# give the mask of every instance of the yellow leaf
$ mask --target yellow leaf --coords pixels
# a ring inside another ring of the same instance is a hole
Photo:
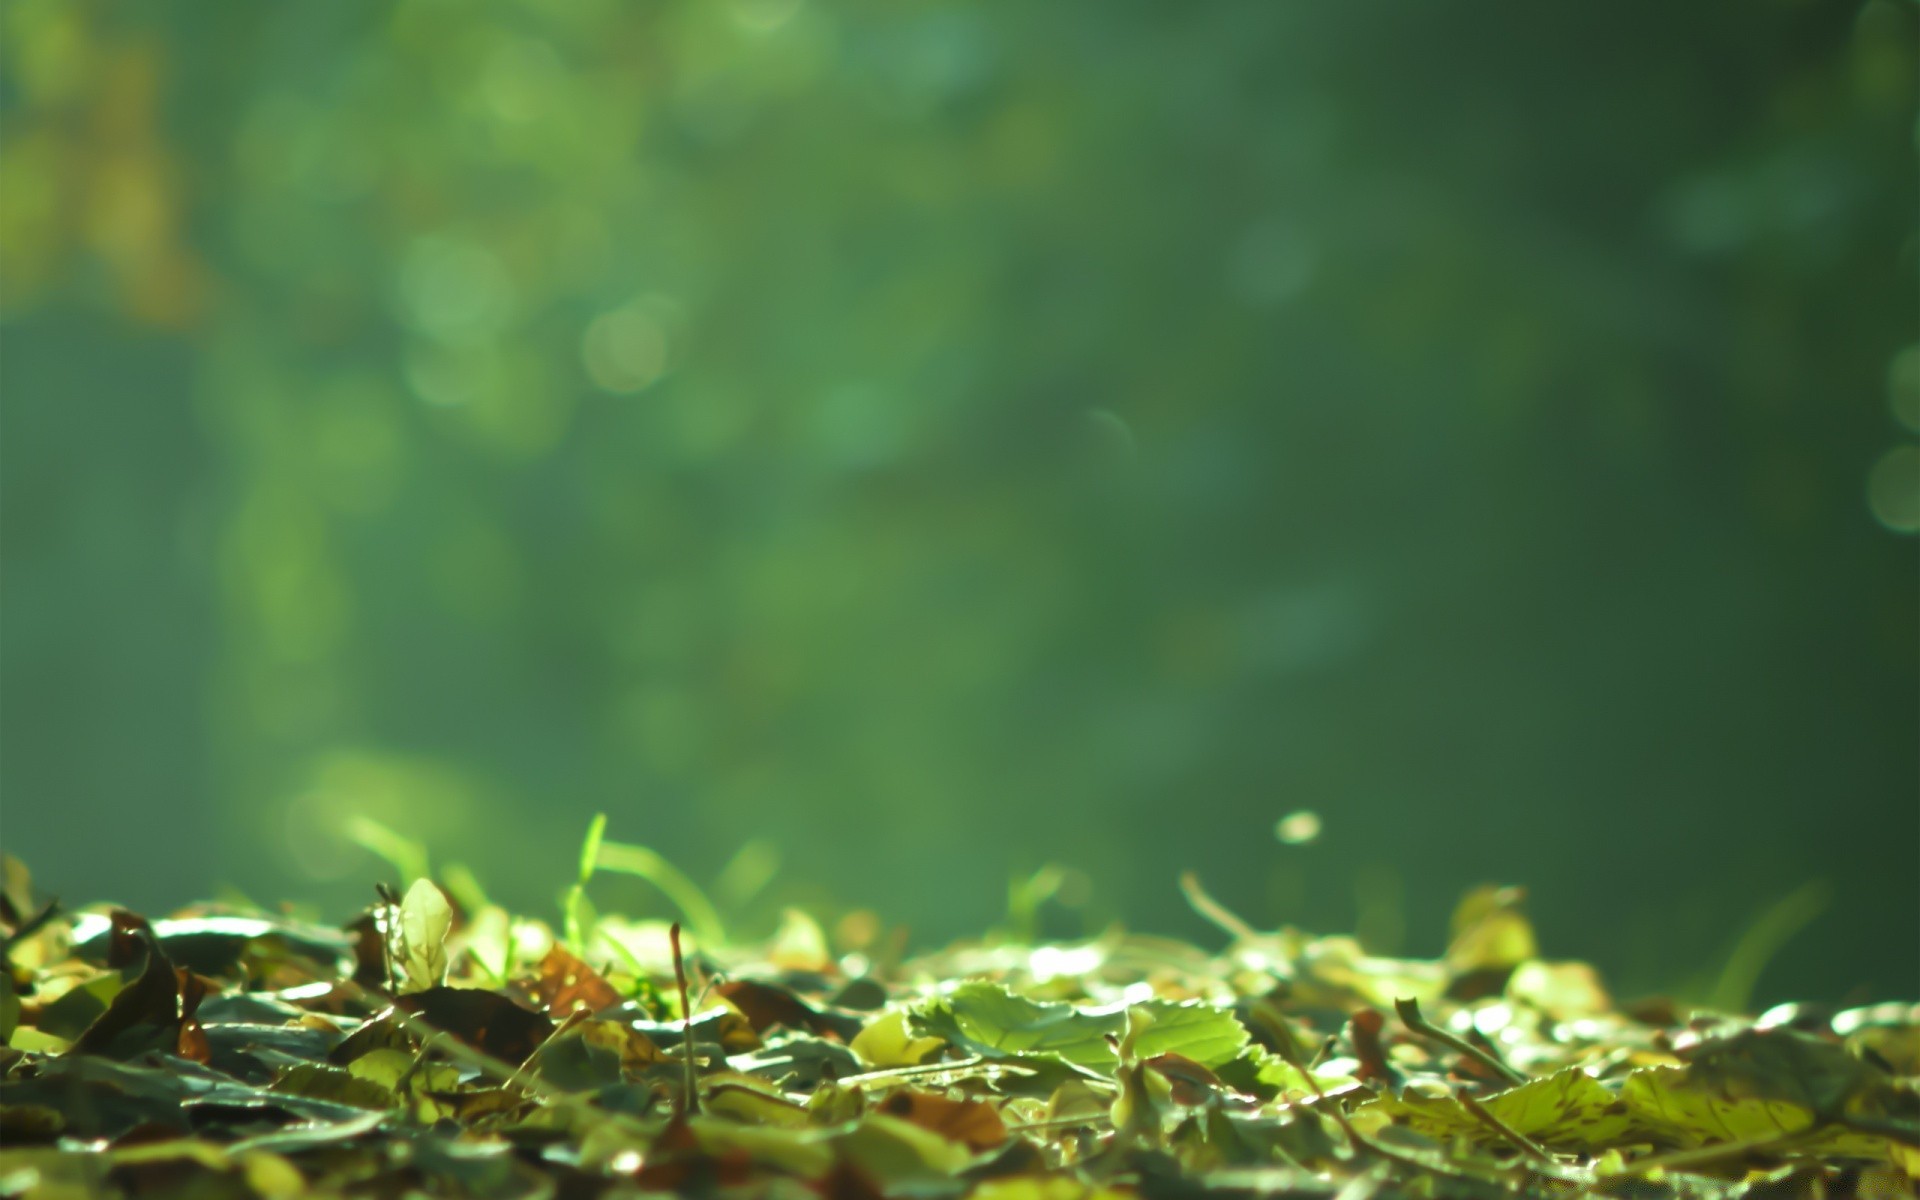
[[[937,1037],[911,1037],[905,1013],[897,1010],[882,1015],[866,1026],[853,1040],[850,1047],[863,1061],[876,1068],[888,1068],[919,1065],[946,1043]]]

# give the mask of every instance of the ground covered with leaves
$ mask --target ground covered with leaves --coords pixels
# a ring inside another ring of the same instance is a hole
[[[746,945],[694,928],[594,914],[582,890],[604,848],[591,841],[559,931],[420,879],[338,928],[232,908],[194,908],[157,920],[114,908],[66,910],[31,897],[19,864],[7,864],[0,1196],[593,1198],[645,1194],[1001,1200],[1570,1195],[1633,1197],[1911,1196],[1920,1167],[1920,1006],[1894,1003],[1842,1011],[1788,1004],[1759,1017],[1683,1011],[1667,1001],[1617,1005],[1588,965],[1542,960],[1513,891],[1483,888],[1461,902],[1447,953],[1437,961],[1373,958],[1351,939],[1251,929],[1187,880],[1188,898],[1224,932],[1224,950],[1116,931],[1086,943],[1047,946],[996,938],[907,959],[873,922],[842,923],[832,936],[795,911],[770,941]]]

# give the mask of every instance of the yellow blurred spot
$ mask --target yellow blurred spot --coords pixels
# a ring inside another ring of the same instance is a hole
[[[782,970],[823,971],[832,970],[832,956],[826,933],[814,919],[801,909],[789,906],[782,910],[781,922],[767,950],[769,962]]]
[[[54,0],[29,0],[9,6],[6,15],[7,66],[15,86],[29,103],[46,107],[76,97],[97,76],[97,48],[89,42],[84,9]]]
[[[556,96],[564,95],[568,80],[567,67],[551,44],[540,38],[511,38],[502,41],[489,56],[480,78],[479,89],[493,115],[503,122],[514,125],[526,125],[534,122],[549,110]]]
[[[1611,1009],[1612,1003],[1594,967],[1580,962],[1549,962],[1533,959],[1520,963],[1507,983],[1507,994],[1548,1014],[1556,1020],[1565,1021],[1601,1016]]]
[[[844,914],[836,923],[833,933],[834,943],[849,954],[856,954],[865,950],[875,942],[883,931],[878,915],[867,909],[855,909]]]
[[[1451,918],[1452,936],[1446,955],[1447,965],[1457,973],[1476,970],[1508,968],[1538,955],[1537,944],[1530,923],[1522,912],[1524,889],[1482,884],[1470,891],[1458,904]]]
[[[881,1015],[854,1037],[849,1048],[869,1067],[884,1069],[917,1065],[946,1044],[939,1038],[913,1036],[907,1024],[905,1012],[893,1011]]]
[[[0,174],[0,243],[7,247],[6,272],[0,278],[0,304],[8,310],[24,307],[49,285],[56,269],[67,252],[68,232],[63,216],[62,153],[57,137],[43,129],[10,137],[7,148],[7,167]]]
[[[1920,533],[1920,447],[1902,446],[1889,451],[1875,464],[1868,477],[1867,490],[1868,504],[1876,519],[1893,532],[1907,534]]]
[[[1283,818],[1275,824],[1275,834],[1279,841],[1288,845],[1300,845],[1310,843],[1318,838],[1322,830],[1322,821],[1318,814],[1310,810],[1299,810]]]
[[[304,1175],[286,1158],[271,1152],[256,1150],[245,1152],[239,1156],[241,1171],[249,1188],[264,1200],[285,1200],[307,1194],[308,1188]]]
[[[580,343],[583,366],[594,385],[614,394],[634,394],[650,386],[666,372],[670,347],[667,332],[656,306],[642,301],[599,315],[588,327]]]
[[[1098,970],[1105,962],[1106,952],[1101,946],[1089,943],[1075,946],[1046,945],[1035,948],[1029,958],[1029,969],[1036,981],[1043,982],[1058,978],[1078,978]]]
[[[971,1193],[972,1200],[1126,1200],[1132,1193],[1125,1193],[1065,1176],[1024,1176],[985,1181]]]

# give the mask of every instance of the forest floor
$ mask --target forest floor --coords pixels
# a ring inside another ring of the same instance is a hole
[[[1120,932],[1065,946],[994,937],[907,959],[873,922],[826,930],[796,910],[766,942],[730,942],[695,904],[688,927],[594,914],[584,895],[601,848],[593,838],[559,930],[420,879],[337,928],[263,911],[201,906],[155,920],[114,908],[67,910],[30,896],[25,871],[10,860],[1,911],[8,971],[0,981],[0,1197],[452,1196],[565,1199],[641,1195],[1028,1200],[1562,1196],[1667,1197],[1912,1196],[1920,1167],[1920,1005],[1893,1003],[1844,1011],[1784,1004],[1757,1018],[1654,1001],[1618,1005],[1585,963],[1541,960],[1515,890],[1483,887],[1460,903],[1448,951],[1437,961],[1371,957],[1353,938],[1251,929],[1186,879],[1189,901],[1223,931],[1224,950]]]

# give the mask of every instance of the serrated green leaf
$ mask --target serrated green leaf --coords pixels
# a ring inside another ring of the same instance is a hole
[[[1482,1108],[1507,1127],[1552,1149],[1594,1153],[1622,1141],[1644,1138],[1644,1133],[1619,1097],[1598,1081],[1577,1068],[1533,1080],[1481,1099]],[[1500,1145],[1508,1139],[1452,1096],[1425,1096],[1409,1090],[1399,1096],[1385,1095],[1359,1106],[1355,1115],[1374,1115],[1439,1140],[1462,1138],[1484,1145]]]
[[[1483,1101],[1484,1107],[1508,1127],[1548,1147],[1579,1151],[1613,1145],[1628,1134],[1633,1121],[1614,1092],[1579,1068],[1572,1068],[1505,1090]]]
[[[930,1033],[987,1058],[1011,1058],[1050,1053],[1076,1066],[1106,1070],[1118,1061],[1107,1037],[1125,1034],[1127,1004],[1094,1008],[1032,1000],[993,982],[969,981],[926,1004],[916,1014],[917,1021]],[[1153,1025],[1139,1031],[1135,1051],[1141,1059],[1164,1053],[1177,1053],[1213,1068],[1235,1060],[1248,1043],[1248,1033],[1232,1012],[1197,1002],[1148,1001],[1138,1006],[1153,1015]]]
[[[1753,1095],[1732,1095],[1721,1089],[1719,1080],[1701,1077],[1699,1071],[1676,1067],[1655,1067],[1633,1072],[1622,1087],[1621,1097],[1639,1125],[1650,1134],[1682,1148],[1756,1139],[1794,1137],[1794,1147],[1805,1152],[1878,1159],[1888,1157],[1893,1148],[1886,1137],[1852,1131],[1837,1125],[1814,1131],[1818,1119],[1807,1107],[1782,1100]]]

